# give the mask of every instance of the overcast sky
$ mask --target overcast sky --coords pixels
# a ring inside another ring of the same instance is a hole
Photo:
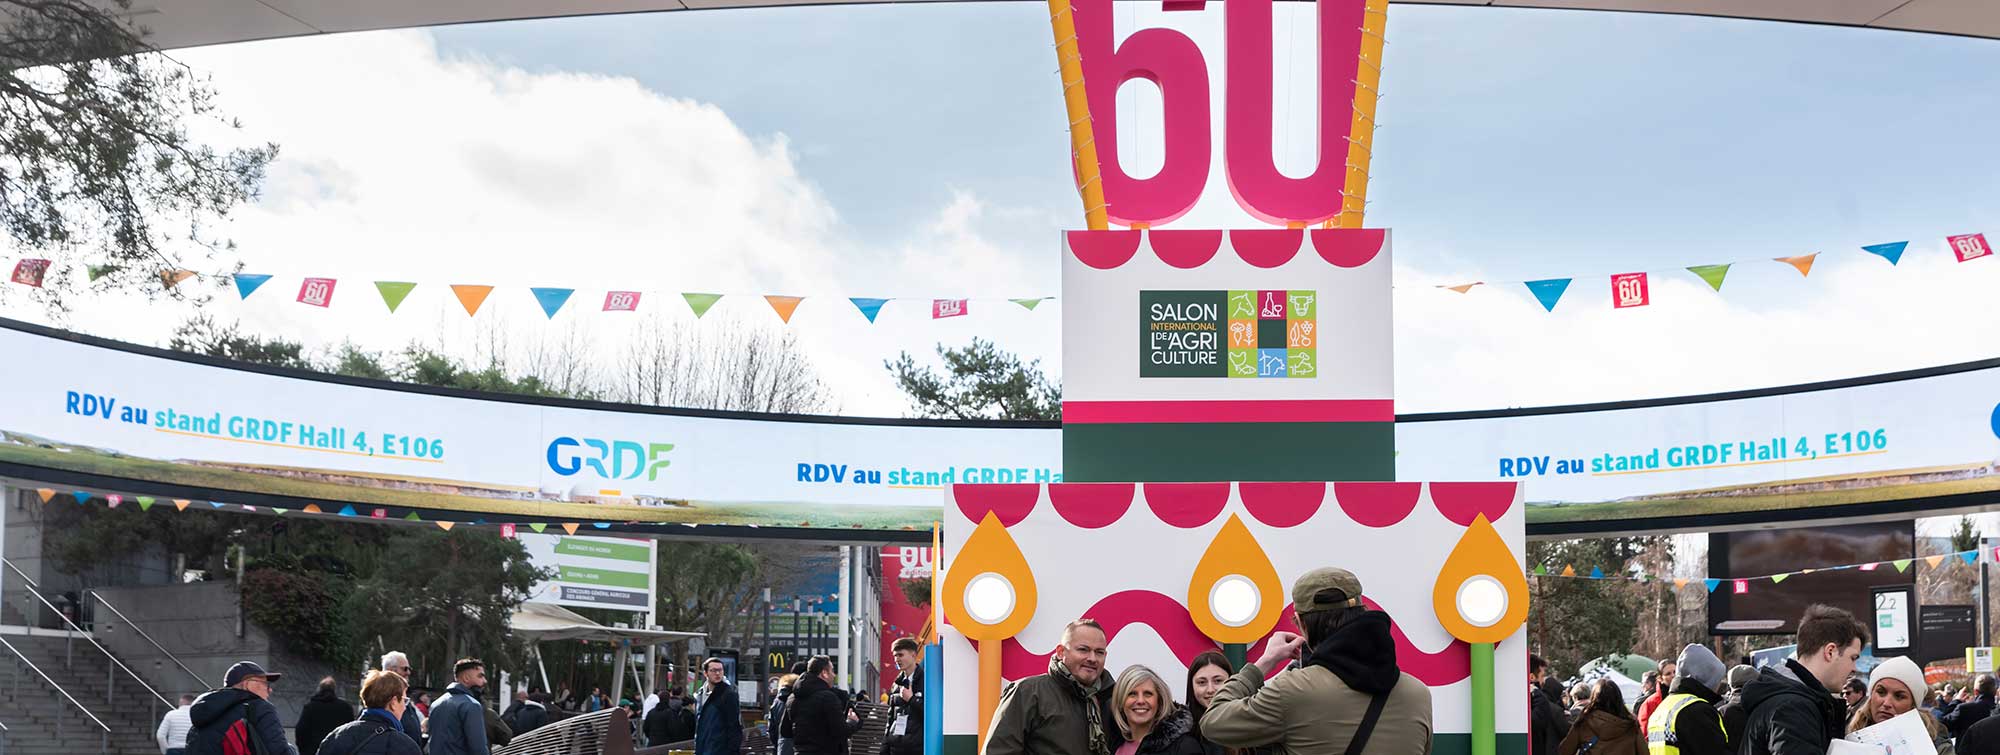
[[[879,366],[884,358],[985,336],[1058,370],[1060,304],[1027,311],[1004,302],[976,302],[971,317],[931,322],[926,303],[894,303],[870,326],[843,297],[1028,297],[1058,293],[1059,230],[1081,226],[1045,9],[1038,3],[852,6],[614,16],[328,36],[182,51],[175,56],[212,75],[226,111],[284,150],[259,201],[231,224],[248,271],[281,276],[247,302],[219,301],[216,316],[312,343],[393,347],[414,338],[464,351],[485,333],[614,356],[636,316],[598,313],[605,289],[646,289],[641,314],[694,328],[730,318],[777,326],[758,293],[813,295],[790,325],[837,388],[843,414],[902,415],[905,407]],[[1395,229],[1398,409],[1416,411],[1568,403],[1788,384],[1992,357],[2000,350],[2000,259],[1955,263],[1942,237],[1979,230],[2000,242],[2000,43],[1942,36],[1669,16],[1395,5],[1392,10],[1368,225]],[[1312,108],[1310,5],[1279,4],[1280,168],[1309,171]],[[185,310],[103,300],[82,302],[71,327],[156,344]],[[1193,14],[1126,2],[1117,9],[1120,35],[1147,25],[1180,27],[1203,45],[1221,98],[1220,3]],[[1133,84],[1120,93],[1122,149],[1138,174],[1158,163],[1157,90]],[[1256,227],[1231,201],[1218,163],[1202,203],[1176,227]],[[1769,260],[1738,265],[1718,295],[1681,267],[1823,252],[1809,278]],[[1552,315],[1515,282],[1452,293],[1434,285],[1578,276]],[[1611,310],[1606,274],[1654,270],[1653,307]],[[341,279],[330,311],[293,303],[301,274]],[[568,309],[549,323],[523,288],[536,284],[580,289]],[[477,320],[467,320],[446,283],[502,285]],[[399,312],[388,315],[371,287],[375,279],[422,283]],[[698,324],[672,291],[734,293]],[[1900,267],[1857,251],[1861,244],[1912,241]],[[8,316],[44,319],[9,296]]]

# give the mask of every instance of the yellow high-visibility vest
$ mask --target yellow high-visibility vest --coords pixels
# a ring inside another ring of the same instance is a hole
[[[1669,695],[1656,708],[1647,722],[1647,738],[1649,755],[1679,755],[1678,735],[1674,728],[1680,712],[1691,704],[1702,700],[1698,696],[1682,693]],[[1719,726],[1723,726],[1719,712],[1717,716]],[[1724,737],[1727,742],[1728,736],[1725,725]]]

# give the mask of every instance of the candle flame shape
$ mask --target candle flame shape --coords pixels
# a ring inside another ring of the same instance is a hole
[[[1030,622],[1036,610],[1037,594],[1034,577],[1020,549],[994,514],[989,511],[957,553],[946,574],[942,598],[948,622],[969,639],[997,642],[1016,635]],[[1012,594],[1012,605],[1001,615],[982,622],[968,607],[968,591],[983,577],[990,579],[990,575],[999,577]]]
[[[1441,625],[1454,637],[1469,643],[1498,643],[1515,632],[1524,624],[1529,608],[1528,589],[1523,571],[1504,541],[1482,513],[1468,527],[1440,570],[1433,591],[1434,610]]]
[[[1261,638],[1275,626],[1284,609],[1283,586],[1271,561],[1259,543],[1237,515],[1232,513],[1212,540],[1196,567],[1190,581],[1186,602],[1190,617],[1203,634],[1221,643],[1251,643]],[[1240,599],[1245,582],[1254,590],[1257,611],[1245,621],[1231,622],[1219,617],[1213,604],[1219,592],[1232,592]]]

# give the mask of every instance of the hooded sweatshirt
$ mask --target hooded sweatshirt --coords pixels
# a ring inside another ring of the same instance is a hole
[[[286,739],[278,712],[269,702],[253,693],[235,688],[224,688],[205,693],[197,699],[190,710],[190,721],[194,728],[187,740],[187,755],[222,755],[224,738],[233,724],[242,720],[246,726],[245,736],[256,738],[266,755],[295,755],[297,751]]]
[[[1430,753],[1432,716],[1430,692],[1421,681],[1399,672],[1388,614],[1368,610],[1355,616],[1316,644],[1301,667],[1278,674],[1267,683],[1255,664],[1249,664],[1228,680],[1213,699],[1200,724],[1203,736],[1217,745],[1242,748],[1272,745],[1280,755],[1346,755],[1373,697],[1386,694],[1385,706],[1366,746],[1366,752],[1411,755]]]
[[[337,696],[332,688],[323,687],[304,705],[295,728],[297,745],[302,755],[316,755],[320,743],[334,730],[354,720],[357,716],[354,707]]]
[[[1737,750],[1740,755],[1825,755],[1832,740],[1843,736],[1844,709],[1806,668],[1793,659],[1788,659],[1784,664],[1765,668],[1743,691],[1743,704],[1748,714]]]

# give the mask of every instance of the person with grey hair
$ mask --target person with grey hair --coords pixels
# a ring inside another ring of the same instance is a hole
[[[1727,755],[1731,750],[1721,717],[1716,707],[1722,697],[1716,692],[1725,678],[1725,666],[1713,652],[1700,644],[1688,644],[1677,660],[1674,684],[1645,724],[1651,752],[1667,755]]]
[[[380,661],[382,669],[396,674],[404,679],[406,686],[410,691],[411,700],[415,698],[411,677],[413,669],[406,654],[400,651],[392,651],[382,655]],[[425,743],[424,728],[426,715],[419,711],[417,704],[405,705],[401,716],[402,731],[421,746]]]
[[[1581,717],[1587,708],[1591,694],[1590,685],[1585,682],[1579,682],[1570,689],[1570,705],[1564,713],[1569,726],[1574,726]]]
[[[1748,712],[1742,701],[1743,689],[1758,677],[1758,669],[1744,663],[1731,668],[1726,675],[1728,689],[1723,696],[1723,701],[1717,708],[1723,722],[1725,732],[1731,739],[1733,744],[1736,740],[1736,733],[1743,731],[1743,727],[1747,720]]]
[[[1194,735],[1195,723],[1189,709],[1176,703],[1165,680],[1147,666],[1133,665],[1120,674],[1113,689],[1113,717],[1127,743],[1118,750],[1132,749],[1133,755],[1204,755],[1205,749],[1201,740]]]

